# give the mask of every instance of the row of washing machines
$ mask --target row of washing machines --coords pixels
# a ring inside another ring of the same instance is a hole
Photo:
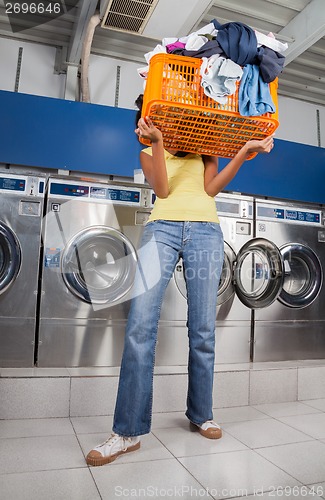
[[[0,171],[0,366],[20,367],[25,366],[55,367],[68,366],[118,366],[121,359],[126,321],[128,313],[135,269],[140,252],[139,241],[153,204],[153,193],[147,186],[126,182],[90,180],[68,176],[48,176],[11,173]],[[322,283],[325,267],[325,232],[323,207],[221,192],[215,199],[225,242],[225,258],[219,289],[216,317],[216,363],[230,363],[325,358],[325,288]],[[167,288],[161,312],[156,358],[156,365],[186,365],[188,352],[186,287],[181,259]],[[155,285],[146,282],[144,277],[143,287]]]

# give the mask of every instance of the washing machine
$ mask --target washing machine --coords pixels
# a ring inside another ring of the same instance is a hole
[[[45,185],[45,178],[40,176],[13,174],[5,172],[0,172],[0,346],[0,367],[34,367],[34,355],[39,265],[41,230]]]
[[[40,309],[39,317],[37,365],[42,367],[63,366],[119,366],[122,354],[126,321],[128,315],[132,286],[138,257],[137,249],[143,229],[151,210],[151,190],[144,186],[131,183],[111,182],[100,182],[64,176],[53,176],[49,178],[44,224]]]
[[[239,279],[241,266],[246,264],[240,255],[243,248],[245,253],[245,244],[253,239],[253,197],[223,192],[216,196],[216,204],[221,227],[224,235],[224,260],[218,294],[218,302],[216,314],[216,363],[232,363],[249,362],[251,358],[251,319],[252,309],[246,298],[246,283]],[[187,314],[186,291],[182,260],[180,260],[176,267],[174,278],[167,288],[165,302],[166,312],[165,316],[167,319],[167,306],[169,312],[173,311],[174,324],[168,325],[165,321],[164,338],[169,335],[171,343],[174,339],[175,347],[174,358],[178,358],[179,364],[187,364],[188,346],[186,323]]]
[[[255,310],[254,333],[254,361],[270,361],[325,358],[325,289],[323,283],[325,267],[325,238],[324,215],[323,207],[311,204],[289,203],[285,201],[256,199],[256,238],[266,238],[271,241],[279,248],[283,263],[284,276],[283,283],[279,283],[277,300],[272,300],[268,306]],[[261,260],[254,263],[260,269],[256,269],[254,285],[257,289],[264,286],[264,281],[269,278]]]

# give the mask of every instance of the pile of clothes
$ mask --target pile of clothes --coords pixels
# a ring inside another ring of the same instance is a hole
[[[235,93],[238,81],[239,85],[238,99],[239,113],[244,116],[256,116],[276,111],[269,89],[269,83],[275,80],[283,68],[285,59],[283,52],[288,48],[287,44],[279,42],[272,33],[266,35],[259,32],[242,23],[234,22],[220,24],[215,18],[211,23],[185,37],[177,38],[166,38],[150,52],[144,55],[148,65],[152,56],[157,53],[166,53],[201,58],[202,62],[200,71],[201,83],[205,94],[221,104],[225,104],[229,95]],[[149,66],[137,70],[142,78],[146,79],[148,74]]]

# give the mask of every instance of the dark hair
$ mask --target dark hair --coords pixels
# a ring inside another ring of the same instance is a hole
[[[143,94],[140,94],[135,101],[135,104],[138,108],[138,110],[136,114],[135,121],[135,122],[136,127],[141,116],[142,109],[143,103]]]

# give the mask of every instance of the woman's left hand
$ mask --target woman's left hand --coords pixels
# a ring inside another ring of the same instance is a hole
[[[262,140],[254,140],[248,141],[244,147],[247,148],[247,152],[250,153],[268,153],[273,149],[274,143],[274,134],[271,135]]]

